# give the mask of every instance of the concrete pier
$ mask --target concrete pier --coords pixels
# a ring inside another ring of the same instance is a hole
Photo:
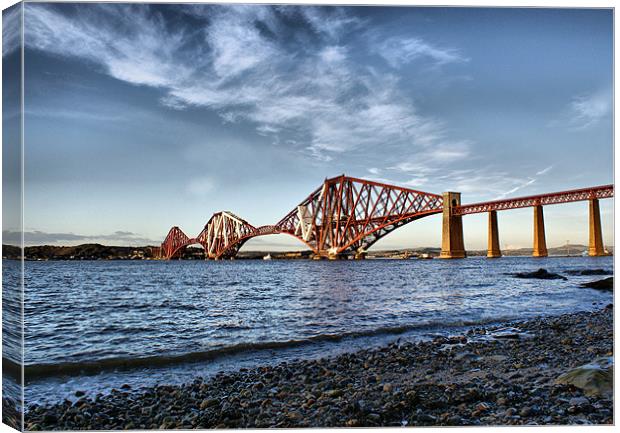
[[[443,216],[442,239],[442,244],[441,253],[439,257],[444,259],[461,258],[467,257],[464,246],[463,234],[462,216],[452,215],[452,208],[460,205],[461,194],[457,192],[443,192]]]
[[[602,237],[602,233],[600,215],[599,200],[595,198],[589,200],[589,243],[588,256],[603,256],[605,255]]]
[[[362,260],[366,259],[367,253],[367,251],[356,251],[355,256],[354,254],[354,259],[357,260]]]
[[[548,253],[546,245],[543,208],[540,204],[533,207],[534,211],[534,230],[533,253],[533,257],[547,257]]]
[[[487,258],[498,258],[502,256],[500,248],[499,239],[498,226],[497,215],[497,211],[493,210],[488,212],[488,247]]]

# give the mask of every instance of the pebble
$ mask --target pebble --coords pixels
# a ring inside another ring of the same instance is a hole
[[[613,400],[604,396],[585,397],[581,389],[555,382],[556,378],[578,365],[585,365],[600,357],[613,355],[613,308],[598,311],[578,313],[469,329],[467,335],[443,337],[417,343],[405,342],[317,360],[305,360],[217,374],[209,379],[199,378],[181,386],[131,387],[128,383],[106,395],[87,397],[85,391],[76,391],[77,402],[68,401],[46,406],[31,406],[25,414],[26,427],[30,430],[198,429],[228,428],[373,427],[381,426],[454,425],[613,424]],[[519,334],[518,338],[488,338],[498,330],[503,334]],[[3,400],[3,413],[18,413],[8,400]],[[445,344],[454,345],[450,349],[442,350]]]

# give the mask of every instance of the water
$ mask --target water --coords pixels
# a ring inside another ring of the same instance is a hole
[[[218,371],[299,358],[317,357],[362,348],[400,338],[421,338],[436,333],[445,333],[469,325],[600,308],[613,300],[611,294],[579,287],[579,283],[604,278],[597,276],[569,276],[564,271],[576,269],[613,269],[612,258],[556,258],[540,259],[508,257],[500,259],[470,258],[465,260],[267,261],[79,261],[26,263],[25,324],[26,404],[55,402],[72,395],[78,388],[94,395],[128,383],[134,387],[191,381],[197,374],[206,377]],[[507,274],[541,268],[568,276],[568,281],[517,279]],[[3,266],[18,266],[17,262],[3,261]]]

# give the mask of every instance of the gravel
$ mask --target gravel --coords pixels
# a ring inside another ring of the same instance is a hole
[[[162,385],[150,388],[132,389],[128,387],[91,398],[82,397],[74,403],[67,400],[51,406],[30,406],[25,417],[27,430],[218,428],[408,426],[484,425],[613,424],[613,400],[602,397],[587,396],[575,386],[555,384],[555,379],[567,371],[602,356],[613,356],[613,305],[601,310],[507,323],[500,326],[475,328],[460,336],[436,337],[433,341],[394,343],[384,347],[316,360],[305,360],[217,375],[208,380],[200,378],[181,386]],[[511,338],[505,338],[504,329],[509,329]]]

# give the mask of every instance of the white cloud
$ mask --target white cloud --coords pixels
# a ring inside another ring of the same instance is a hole
[[[432,159],[440,161],[452,161],[461,160],[469,156],[470,152],[470,143],[465,141],[453,143],[443,143],[437,146],[430,154]]]
[[[353,31],[363,24],[364,22],[358,18],[347,15],[343,9],[334,9],[328,12],[326,9],[318,7],[302,7],[295,10],[301,14],[304,20],[309,23],[316,32],[324,35],[332,39],[338,39],[345,30]]]
[[[68,233],[46,232],[38,230],[28,230],[23,232],[24,241],[27,246],[32,245],[74,245],[86,243],[102,243],[114,245],[139,246],[152,245],[156,245],[160,242],[129,231],[123,231],[119,230],[109,234],[81,235],[83,234]],[[10,244],[17,244],[21,243],[22,232],[3,230],[2,237],[4,242]]]
[[[130,5],[94,4],[84,8],[81,14],[66,16],[43,4],[26,4],[25,9],[25,43],[29,47],[68,57],[80,57],[93,63],[103,65],[107,73],[116,78],[133,84],[157,87],[167,87],[189,75],[191,71],[190,67],[179,61],[178,54],[182,50],[185,36],[183,31],[168,32],[162,17],[148,15],[149,8]]]
[[[546,174],[553,168],[553,165],[549,165],[543,169],[536,172],[534,176],[521,180],[515,180],[516,185],[510,189],[500,194],[498,198],[504,198],[512,194],[533,184],[537,181],[537,178]]]
[[[549,172],[553,167],[553,165],[551,165],[541,170],[536,173],[536,176],[540,176],[545,174]]]
[[[536,182],[536,178],[528,178],[516,186],[507,191],[506,191],[501,194],[500,194],[498,198],[504,198],[530,185],[531,185]]]
[[[388,64],[395,68],[398,68],[413,61],[426,58],[431,60],[437,65],[442,65],[450,63],[468,61],[468,59],[462,56],[455,49],[443,49],[435,46],[419,38],[406,38],[392,37],[374,44],[373,51],[385,59]]]
[[[2,14],[2,55],[5,57],[21,47],[21,14],[22,8],[20,3],[4,10]]]
[[[185,28],[181,25],[172,29],[154,9],[144,5],[101,4],[78,8],[74,14],[64,15],[48,4],[26,4],[28,25],[27,44],[31,47],[63,56],[81,58],[101,67],[105,73],[132,84],[162,88],[161,104],[180,111],[189,106],[204,107],[216,110],[225,122],[236,123],[244,120],[253,123],[258,135],[273,137],[273,142],[286,143],[320,161],[329,161],[345,153],[381,152],[389,148],[429,155],[430,159],[443,162],[468,157],[466,142],[448,143],[445,125],[439,120],[419,113],[412,101],[400,92],[400,76],[362,64],[351,58],[348,47],[341,43],[341,36],[359,27],[361,21],[338,8],[239,6],[189,5],[184,11],[203,23],[199,27]],[[436,64],[464,60],[455,50],[437,48],[419,39],[390,39],[386,41],[389,51],[383,51],[395,62],[407,62],[417,58]],[[282,14],[295,15],[308,23],[320,43],[293,48],[281,35]]]
[[[602,119],[610,114],[612,105],[611,90],[606,91],[601,91],[586,95],[579,96],[574,98],[570,105],[571,113],[571,124],[576,129],[584,129],[596,124]]]
[[[585,130],[598,124],[603,120],[610,117],[612,106],[612,90],[608,88],[604,88],[588,94],[582,94],[574,97],[560,115],[547,124],[551,127],[564,127],[574,131]]]

